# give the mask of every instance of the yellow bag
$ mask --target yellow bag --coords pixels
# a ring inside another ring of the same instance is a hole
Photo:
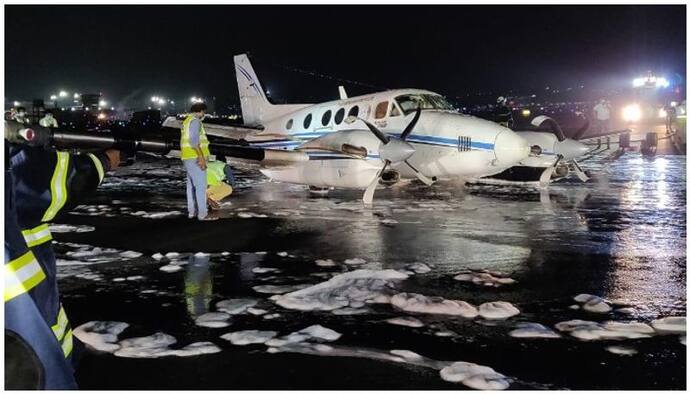
[[[213,201],[218,202],[230,195],[231,195],[233,191],[232,187],[224,182],[217,183],[219,184],[208,187],[207,192],[207,197]]]

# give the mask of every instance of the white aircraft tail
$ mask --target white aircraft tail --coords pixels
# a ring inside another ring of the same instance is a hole
[[[296,104],[276,105],[270,103],[246,54],[234,55],[235,70],[243,119],[246,126],[257,126],[264,125],[266,122],[305,107],[307,105]]]

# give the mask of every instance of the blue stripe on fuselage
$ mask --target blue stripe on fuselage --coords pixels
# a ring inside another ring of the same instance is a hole
[[[333,132],[297,132],[289,135],[298,139],[280,141],[276,140],[265,142],[260,142],[252,143],[252,146],[267,148],[272,148],[276,147],[281,148],[292,147],[296,147],[305,142]],[[434,136],[420,135],[408,135],[407,142],[448,147],[458,147],[458,139]],[[471,148],[479,150],[493,150],[495,145],[491,143],[472,141]],[[386,133],[392,136],[399,138],[401,134],[390,133]]]

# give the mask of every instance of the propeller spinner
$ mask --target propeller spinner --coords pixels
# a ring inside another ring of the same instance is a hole
[[[379,157],[384,160],[384,165],[374,178],[367,188],[363,196],[363,201],[368,204],[372,203],[375,190],[383,174],[389,165],[402,162],[406,164],[415,174],[417,178],[427,185],[431,185],[434,181],[421,173],[421,172],[407,161],[415,152],[415,148],[405,140],[413,130],[419,119],[421,114],[421,107],[418,107],[412,120],[406,127],[401,134],[400,138],[391,137],[385,134],[374,125],[363,119],[359,118],[381,142],[379,149]]]

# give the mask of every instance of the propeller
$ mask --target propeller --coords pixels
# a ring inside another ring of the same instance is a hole
[[[381,142],[379,149],[379,157],[384,160],[384,165],[374,178],[367,188],[363,197],[363,201],[368,204],[372,204],[374,192],[382,175],[391,164],[402,162],[406,164],[414,173],[418,179],[427,185],[433,184],[435,180],[424,175],[407,160],[415,153],[414,147],[405,140],[412,132],[420,117],[421,112],[421,108],[419,105],[413,118],[400,135],[400,138],[392,138],[384,133],[374,125],[363,119],[359,118]]]
[[[561,142],[566,139],[566,137],[563,131],[560,126],[555,120],[550,117],[543,115],[541,115],[534,118],[530,123],[534,126],[539,127],[543,124],[550,127],[551,131],[556,137],[559,142]]]

